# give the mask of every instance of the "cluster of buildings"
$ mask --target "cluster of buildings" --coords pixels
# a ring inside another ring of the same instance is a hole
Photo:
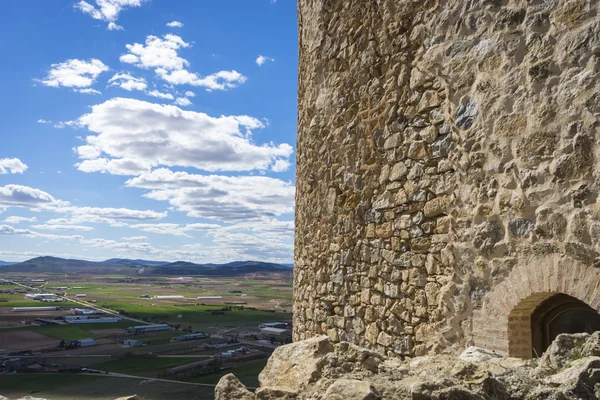
[[[52,293],[35,293],[33,294],[26,294],[25,297],[30,300],[49,302],[61,301],[61,300],[56,294]]]
[[[265,338],[269,339],[273,339],[278,341],[291,339],[292,334],[291,330],[291,326],[287,323],[283,322],[273,322],[269,323],[264,323],[259,325],[260,332]]]
[[[35,318],[35,322],[46,325],[63,323],[74,324],[107,323],[115,323],[121,320],[121,318],[106,314],[100,311],[80,308],[76,308],[72,310],[74,315],[64,315],[54,316],[50,318],[43,318],[41,317]],[[57,306],[41,306],[37,307],[15,307],[10,311],[17,313],[34,313],[60,311],[64,308]]]
[[[250,351],[247,347],[243,346],[237,349],[234,349],[223,352],[220,353],[220,357],[223,358],[230,358],[235,357],[239,355],[243,355],[249,352]]]
[[[151,332],[162,331],[166,331],[170,329],[170,328],[168,324],[157,324],[155,325],[149,325],[133,326],[128,328],[128,333],[133,334],[137,334]]]
[[[204,333],[195,333],[193,334],[189,334],[177,336],[172,338],[171,341],[183,341],[194,340],[208,338],[211,336]]]
[[[116,323],[122,319],[118,317],[95,317],[76,315],[78,316],[63,316],[64,321],[70,324],[79,324],[100,323]]]

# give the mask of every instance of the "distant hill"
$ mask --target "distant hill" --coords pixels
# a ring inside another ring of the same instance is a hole
[[[262,276],[273,275],[285,279],[292,278],[292,269],[284,265],[255,261],[237,261],[225,264],[198,264],[181,261],[171,263],[156,261],[121,259],[116,258],[98,262],[84,260],[66,259],[46,256],[34,258],[20,263],[3,266],[0,272],[7,273],[53,273],[76,274],[112,274],[139,275],[141,267],[144,275],[209,276],[236,276],[252,274]]]
[[[161,261],[155,261],[138,259],[134,260],[128,259],[113,258],[108,260],[97,263],[103,265],[109,265],[113,266],[117,265],[134,267],[147,266],[160,266],[164,265],[169,264],[169,262]]]
[[[18,262],[12,262],[0,261],[0,266],[6,266],[15,264]]]
[[[237,261],[225,264],[198,264],[180,261],[156,267],[152,267],[147,270],[147,273],[162,275],[176,275],[180,276],[185,275],[222,276],[230,276],[252,274],[270,274],[275,273],[287,276],[292,274],[292,270],[289,267],[279,264],[255,261]]]
[[[99,264],[91,261],[70,259],[65,259],[47,256],[35,258],[19,263],[3,267],[1,271],[4,272],[17,272],[21,273],[25,272],[30,273],[102,273],[95,270],[99,267]],[[113,271],[106,273],[115,273]]]

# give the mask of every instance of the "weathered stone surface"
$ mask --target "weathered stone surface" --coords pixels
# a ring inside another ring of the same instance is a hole
[[[558,370],[582,355],[582,349],[590,337],[590,335],[586,333],[582,333],[580,334],[564,334],[558,335],[549,348],[540,359],[539,364],[539,368],[544,369],[549,369]]]
[[[330,386],[325,393],[325,398],[333,400],[379,400],[380,396],[369,382],[351,379],[339,379]]]
[[[598,334],[593,340],[589,334],[584,341],[581,335],[563,335],[561,339],[553,344],[552,354],[572,352],[572,359],[561,361],[561,368],[541,368],[537,362],[503,357],[481,348],[469,347],[458,357],[451,355],[430,355],[403,361],[399,358],[381,356],[367,349],[345,342],[325,346],[320,358],[291,351],[276,352],[272,355],[269,363],[291,366],[286,370],[279,370],[278,374],[289,375],[293,379],[297,376],[293,366],[297,364],[320,372],[308,383],[298,384],[296,388],[261,385],[249,399],[264,400],[393,400],[420,399],[424,400],[461,399],[485,400],[494,399],[521,399],[528,400],[551,399],[596,399],[600,393],[600,357],[583,355],[583,349],[591,343],[598,344]],[[306,347],[300,342],[289,346]],[[234,382],[235,391],[239,389],[239,382]]]
[[[307,340],[285,346],[278,347],[259,376],[259,381],[261,386],[270,387],[274,387],[291,392],[295,392],[299,388],[312,382],[319,378],[321,361],[324,355],[332,351],[333,347],[327,336],[318,336]]]
[[[254,400],[255,398],[254,393],[248,391],[244,385],[232,374],[227,374],[222,377],[215,388],[215,400]]]
[[[491,360],[500,358],[500,356],[490,351],[477,347],[471,346],[465,350],[460,354],[459,359],[466,362],[477,363],[486,362]]]
[[[531,356],[531,326],[517,328],[508,322],[512,311],[542,293],[565,293],[599,310],[597,256],[600,252],[600,151],[598,147],[600,104],[600,2],[587,0],[517,1],[439,1],[379,0],[374,2],[303,0],[298,2],[300,60],[295,228],[294,341],[324,334],[384,352],[411,357],[471,343],[503,355]],[[351,304],[354,312],[343,322],[333,309],[321,309],[321,303],[333,299],[343,307]],[[392,315],[403,327],[386,325]]]
[[[456,124],[459,128],[464,129],[468,129],[473,125],[475,118],[477,114],[477,104],[474,99],[470,98],[461,104],[457,111],[456,116]]]

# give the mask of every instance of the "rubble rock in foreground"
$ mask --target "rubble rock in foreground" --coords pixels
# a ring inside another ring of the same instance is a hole
[[[432,355],[403,360],[395,358],[387,358],[370,350],[345,342],[333,344],[327,336],[320,336],[280,347],[273,353],[259,379],[260,385],[255,394],[250,392],[231,374],[224,376],[220,381],[215,391],[215,400],[269,400],[273,399],[314,400],[444,400],[507,400],[511,399],[539,400],[599,399],[600,392],[600,331],[592,335],[586,334],[559,335],[547,352],[538,360],[526,360],[499,356],[485,349],[470,347],[459,355]]]

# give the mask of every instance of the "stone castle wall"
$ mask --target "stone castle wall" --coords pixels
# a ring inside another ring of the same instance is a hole
[[[600,309],[599,276],[594,262],[600,248],[600,211],[598,206],[600,86],[600,8],[596,0],[299,0],[299,97],[294,298],[294,339],[299,340],[320,334],[401,356],[432,353],[457,344],[473,343],[507,354],[530,345],[518,311],[545,293],[566,293]]]

